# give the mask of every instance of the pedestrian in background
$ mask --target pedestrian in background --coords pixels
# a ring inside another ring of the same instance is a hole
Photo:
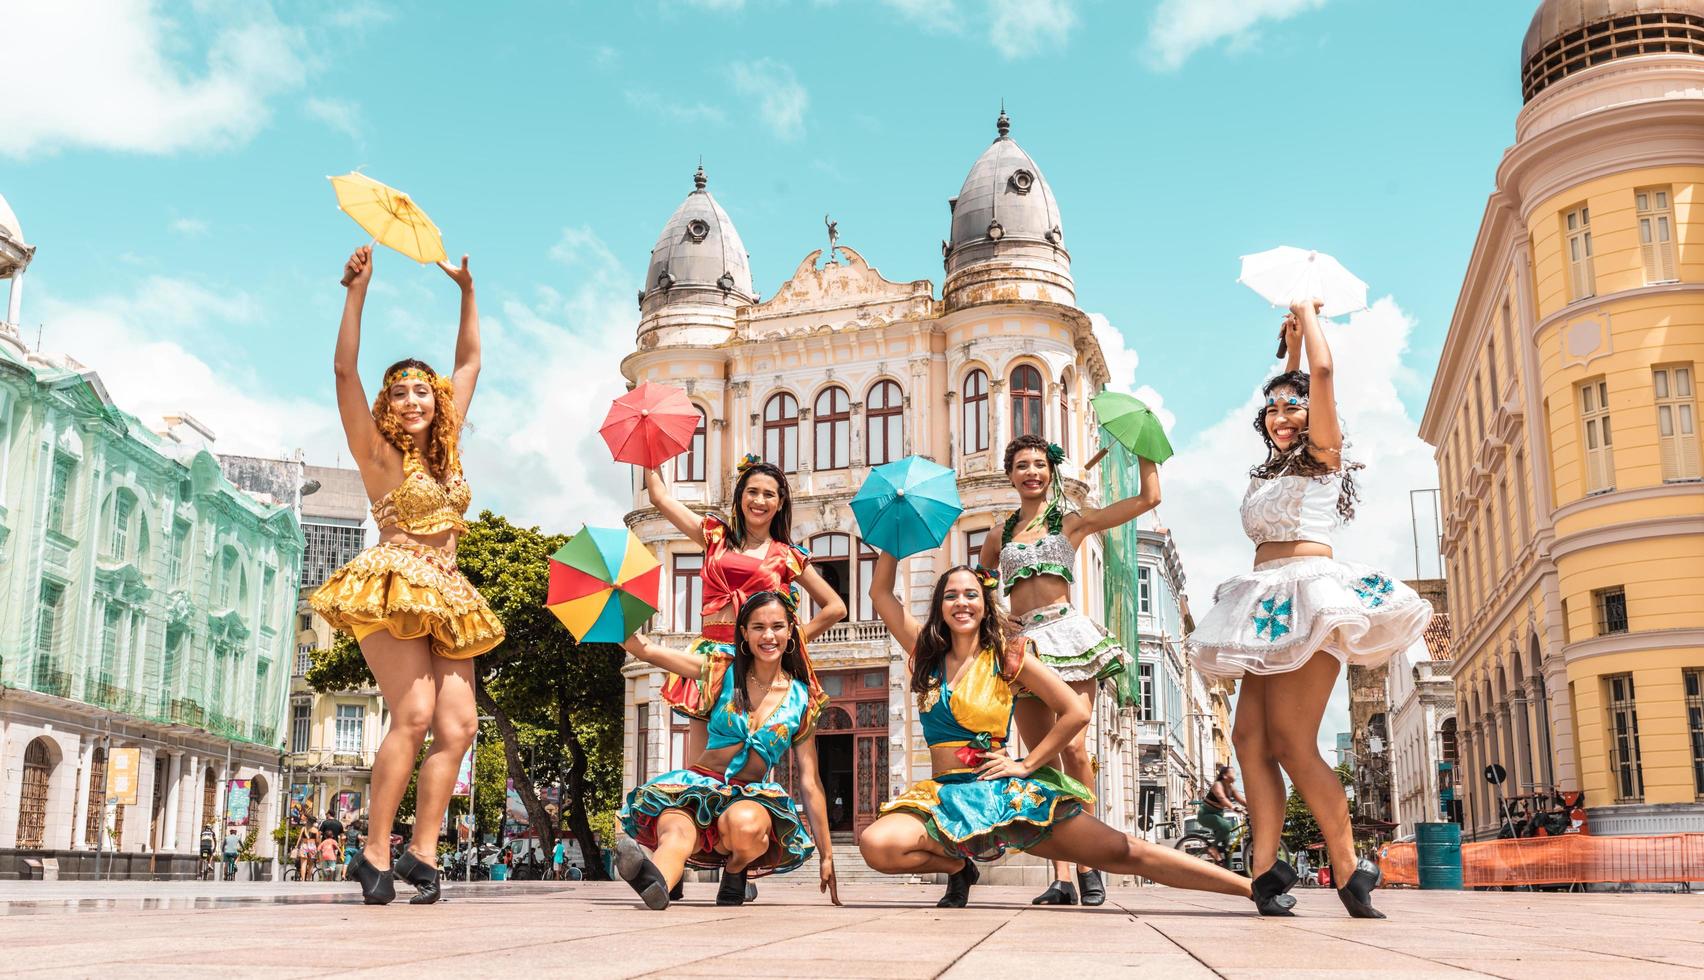
[[[236,861],[243,842],[234,827],[229,829],[223,843],[223,852],[226,880],[234,880],[236,871]]]
[[[298,880],[303,881],[308,881],[317,858],[318,848],[317,834],[310,829],[303,832],[297,848]]]
[[[319,850],[320,870],[322,877],[328,880],[338,880],[343,853],[339,838],[329,835],[322,838],[319,844]]]

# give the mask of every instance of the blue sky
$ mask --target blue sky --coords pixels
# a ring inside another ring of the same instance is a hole
[[[1334,0],[812,2],[641,0],[631,4],[391,4],[109,4],[8,12],[0,52],[40,80],[23,103],[0,107],[0,188],[38,248],[23,317],[31,333],[97,367],[142,413],[176,397],[235,446],[334,452],[328,359],[342,292],[334,284],[343,255],[363,237],[334,207],[324,175],[358,168],[411,191],[443,228],[451,252],[470,251],[489,328],[517,376],[529,369],[528,344],[553,327],[618,357],[650,244],[687,189],[699,156],[750,250],[757,289],[767,296],[822,238],[822,213],[889,279],[941,278],[939,243],[949,224],[945,202],[991,137],[1000,99],[1059,197],[1082,308],[1105,315],[1142,359],[1134,383],[1159,389],[1183,443],[1209,430],[1269,368],[1275,313],[1235,283],[1237,255],[1288,242],[1332,251],[1413,321],[1394,386],[1408,416],[1417,418],[1492,177],[1519,107],[1517,58],[1530,0],[1443,4]],[[455,296],[438,272],[386,255],[369,312],[367,373],[405,352],[448,360]],[[158,390],[159,373],[182,366],[207,382]],[[492,489],[484,502],[526,509],[517,490]],[[525,417],[528,396],[516,379],[507,408]],[[540,507],[535,520],[570,515]]]

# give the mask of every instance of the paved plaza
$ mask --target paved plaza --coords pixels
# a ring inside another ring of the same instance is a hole
[[[978,887],[975,908],[948,911],[932,908],[938,887],[883,883],[847,887],[845,909],[825,905],[811,882],[769,880],[755,906],[728,910],[712,905],[713,885],[689,886],[688,901],[660,914],[642,910],[623,883],[458,885],[439,906],[367,908],[355,903],[354,886],[116,882],[0,884],[0,973],[32,977],[435,976],[986,978],[991,977],[1271,977],[1320,975],[1581,978],[1704,976],[1704,897],[1684,894],[1612,895],[1382,891],[1378,902],[1393,918],[1382,922],[1351,922],[1329,891],[1301,891],[1297,918],[1262,921],[1241,901],[1160,888],[1116,889],[1100,910],[1029,907],[1030,888]]]

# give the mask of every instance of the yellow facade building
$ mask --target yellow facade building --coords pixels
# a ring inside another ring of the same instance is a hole
[[[1522,52],[1523,106],[1484,215],[1420,429],[1439,463],[1461,744],[1465,830],[1477,837],[1496,836],[1503,799],[1549,787],[1583,791],[1594,834],[1704,830],[1704,484],[1700,464],[1698,371],[1704,364],[1704,0],[1544,0],[1533,19]],[[1494,788],[1481,774],[1493,762],[1507,769],[1508,782]]]

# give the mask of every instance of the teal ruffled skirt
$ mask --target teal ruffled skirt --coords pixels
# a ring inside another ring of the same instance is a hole
[[[915,814],[924,821],[928,834],[955,856],[981,861],[993,861],[1008,849],[1025,850],[1047,839],[1056,825],[1081,813],[1094,801],[1093,792],[1075,779],[1046,766],[1027,778],[979,779],[973,770],[952,771],[917,783],[882,807],[882,814],[902,812]]]
[[[769,812],[771,823],[769,851],[748,866],[747,872],[753,877],[792,871],[806,862],[816,850],[798,808],[782,786],[772,782],[726,781],[720,774],[697,768],[665,772],[631,791],[619,815],[625,834],[652,851],[657,847],[657,822],[664,812],[676,809],[686,814],[698,828],[698,841],[687,862],[689,866],[705,869],[722,867],[729,857],[717,851],[720,838],[717,821],[732,805],[746,799],[755,802]]]

